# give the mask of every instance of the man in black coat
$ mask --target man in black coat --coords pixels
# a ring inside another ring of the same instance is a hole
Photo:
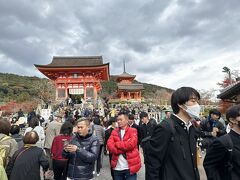
[[[24,117],[24,113],[23,113],[22,109],[19,109],[18,113],[17,111],[18,117],[17,116],[18,120],[20,117]]]
[[[198,103],[200,96],[198,92],[194,89],[190,87],[181,87],[175,91],[172,95],[171,100],[171,104],[174,114],[171,115],[170,119],[162,121],[155,129],[149,141],[147,141],[144,147],[146,154],[145,158],[146,176],[146,180],[200,180],[199,173],[197,168],[196,159],[196,135],[195,128],[190,121],[199,116],[200,110],[201,109]]]
[[[208,180],[240,180],[240,105],[237,105],[230,107],[226,113],[226,117],[228,121],[231,128],[231,129],[229,133],[216,139],[210,146],[208,150],[203,164],[205,169]]]
[[[110,136],[112,131],[117,127],[117,121],[116,117],[111,117],[108,123],[109,123],[109,127],[108,128],[105,132],[105,136],[104,149],[104,153],[106,156],[107,152],[107,142]]]
[[[32,118],[36,117],[36,113],[34,109],[34,107],[31,112],[28,113],[27,119],[28,123],[29,123],[29,122]]]
[[[140,138],[140,143],[145,139],[150,137],[153,133],[153,131],[157,124],[155,120],[153,119],[149,119],[148,114],[145,112],[141,112],[140,115],[140,120],[142,123],[139,127],[140,136],[139,140]]]
[[[78,127],[78,131],[75,137],[73,137],[73,138],[69,144],[64,147],[63,154],[62,152],[63,157],[69,159],[67,176],[69,179],[80,180],[86,180],[93,179],[94,164],[97,159],[99,152],[100,145],[98,140],[96,136],[92,134],[92,132],[90,129],[90,120],[86,118],[81,118],[83,119],[78,120],[77,127]]]

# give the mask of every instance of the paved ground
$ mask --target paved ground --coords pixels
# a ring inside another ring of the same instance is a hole
[[[205,155],[206,154],[202,154],[202,158],[198,159],[200,160],[198,168],[199,169],[200,177],[201,180],[207,180],[207,179],[204,168],[202,167],[204,166],[202,166]]]
[[[94,180],[111,180],[112,178],[111,179],[110,169],[109,160],[108,156],[105,156],[104,154],[103,161],[103,167],[100,173],[100,176],[98,177],[96,177],[96,175]],[[145,178],[144,179],[145,175],[145,170],[144,163],[143,163],[142,164],[142,168],[141,169],[137,175],[137,179],[140,180],[144,180]],[[141,156],[142,161],[143,162],[143,157]]]
[[[108,157],[106,156],[104,156],[103,161],[103,168],[101,172],[99,177],[96,177],[95,175],[95,180],[109,180],[113,179],[111,177],[109,164]],[[203,168],[202,164],[203,158],[200,159],[199,167],[199,171],[201,180],[207,180],[204,169]],[[137,177],[138,180],[144,180],[145,178],[145,171],[144,162],[143,164],[142,162],[142,166],[141,170],[138,172]],[[143,157],[141,156],[142,161],[143,163]]]
[[[100,173],[100,175],[98,178],[95,173],[95,177],[94,180],[111,180],[112,178],[111,179],[110,169],[109,160],[108,156],[103,155],[103,167]],[[207,180],[204,169],[203,168],[202,164],[203,158],[200,158],[199,165],[199,171],[201,180]],[[138,173],[137,175],[137,179],[140,180],[144,180],[145,178],[145,171],[144,162],[143,164],[142,162],[142,167]],[[143,163],[143,159],[142,154],[141,153],[141,157]],[[203,156],[204,158],[204,155]]]

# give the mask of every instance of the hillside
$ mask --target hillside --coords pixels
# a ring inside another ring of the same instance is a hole
[[[46,102],[49,101],[54,100],[55,92],[52,82],[47,79],[43,78],[23,76],[16,75],[14,74],[0,73],[0,102],[6,102],[13,101],[22,102],[37,99],[41,99]],[[144,83],[142,83],[145,89],[143,90],[142,94],[145,99],[153,102],[168,101],[173,90],[155,85]],[[100,94],[101,96],[110,97],[114,97],[116,92],[117,84],[115,81],[115,77],[111,75],[110,81],[101,83],[103,88]]]
[[[35,77],[21,76],[13,74],[4,73],[0,73],[0,102],[8,102],[12,101],[21,102],[37,100],[42,99],[43,101],[47,101],[52,100],[52,99],[54,95],[54,87],[51,82],[50,83],[48,79]]]

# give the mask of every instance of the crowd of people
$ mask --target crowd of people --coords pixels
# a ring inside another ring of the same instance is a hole
[[[66,105],[61,104],[54,114],[51,120],[46,122],[34,112],[29,113],[26,127],[25,128],[15,124],[9,119],[0,117],[0,179],[19,180],[40,180],[43,173],[43,178],[48,179],[52,171],[54,180],[89,180],[101,174],[103,154],[109,157],[109,161],[110,167],[109,171],[113,180],[135,180],[139,177],[137,175],[144,162],[145,168],[145,180],[200,180],[197,162],[198,155],[197,150],[198,145],[203,153],[206,149],[206,154],[203,164],[208,180],[240,180],[240,105],[235,105],[229,108],[226,113],[226,119],[228,123],[229,133],[226,132],[226,123],[220,121],[222,114],[216,109],[209,110],[209,115],[203,120],[199,120],[201,106],[199,104],[200,96],[197,90],[190,87],[181,87],[172,94],[171,101],[171,105],[172,111],[166,111],[166,117],[160,123],[155,119],[149,117],[149,113],[152,109],[144,109],[142,105],[116,106],[114,108],[102,107],[97,109],[83,108],[75,108],[70,100]],[[25,115],[19,110],[17,119]],[[141,159],[141,153],[143,153],[143,163]]]

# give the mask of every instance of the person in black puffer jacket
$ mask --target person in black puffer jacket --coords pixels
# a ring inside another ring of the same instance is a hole
[[[77,123],[78,131],[69,144],[65,143],[64,149],[62,154],[65,158],[69,159],[68,169],[67,176],[69,179],[80,180],[89,180],[93,178],[93,174],[94,166],[96,160],[98,156],[100,145],[98,140],[96,136],[92,134],[92,132],[90,129],[90,120],[86,118],[80,118]]]

